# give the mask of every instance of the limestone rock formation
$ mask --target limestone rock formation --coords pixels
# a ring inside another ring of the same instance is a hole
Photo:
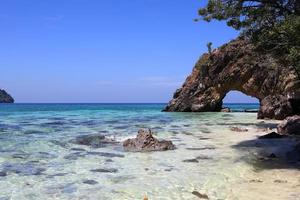
[[[224,98],[229,91],[236,90],[250,96],[255,97],[260,100],[260,108],[258,114],[258,118],[263,118],[284,119],[285,117],[300,113],[300,82],[298,73],[293,67],[280,64],[273,56],[266,54],[261,54],[255,51],[252,45],[241,39],[236,39],[209,53],[204,54],[196,64],[191,74],[186,80],[182,87],[176,91],[173,98],[166,107],[164,111],[194,112],[217,111],[221,111]]]
[[[0,88],[0,103],[14,103],[14,99],[4,90],[1,90]]]
[[[123,142],[123,146],[126,151],[158,151],[171,150],[175,149],[175,147],[171,141],[168,141],[164,140],[160,141],[157,139],[153,137],[151,129],[147,130],[142,129],[138,131],[138,134],[136,138],[132,139],[128,139]]]
[[[288,117],[282,122],[277,126],[277,129],[278,133],[283,134],[300,135],[300,116],[295,115],[295,116]]]

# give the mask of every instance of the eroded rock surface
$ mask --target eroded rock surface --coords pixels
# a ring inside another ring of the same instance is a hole
[[[296,135],[300,135],[300,115],[296,115],[294,116],[288,117],[277,126],[277,129],[278,133],[286,135],[287,134]]]
[[[158,151],[171,150],[175,149],[175,147],[171,141],[162,140],[160,141],[157,139],[153,137],[152,132],[149,128],[149,130],[142,129],[138,131],[138,134],[136,138],[132,139],[128,139],[123,142],[123,146],[126,151]]]
[[[258,118],[284,119],[285,117],[300,113],[300,82],[299,77],[294,67],[281,65],[275,58],[270,55],[257,53],[252,45],[241,39],[236,39],[215,50],[211,53],[207,53],[202,56],[196,64],[191,74],[186,80],[182,87],[175,92],[174,96],[165,109],[165,111],[195,112],[216,111],[221,111],[223,102],[222,101],[225,96],[229,91],[236,90],[250,96],[255,97],[259,100],[261,105],[258,114]]]
[[[10,96],[12,95],[9,95],[5,90],[1,90],[0,88],[0,103],[14,103],[14,99]]]

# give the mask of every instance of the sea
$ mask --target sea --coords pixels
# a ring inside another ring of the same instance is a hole
[[[166,104],[161,103],[153,104],[65,104],[18,104],[0,104],[0,200],[45,199],[136,200],[146,199],[150,200],[199,199],[203,198],[232,200],[239,199],[300,199],[300,174],[298,168],[272,164],[274,159],[269,156],[272,152],[277,154],[278,147],[287,146],[294,141],[286,139],[284,145],[282,141],[274,140],[270,142],[257,139],[258,136],[270,132],[280,122],[273,120],[258,120],[255,113],[241,112],[245,110],[258,110],[258,104],[224,104],[233,111],[229,113],[216,112],[196,113],[162,112]],[[152,129],[155,137],[166,140],[171,140],[176,146],[176,150],[152,152],[125,152],[122,146],[122,141],[136,136],[138,131],[143,128]],[[103,135],[118,142],[113,144],[98,147],[81,145],[74,143],[74,139],[81,136],[96,134]],[[241,132],[234,131],[236,127],[245,130]]]

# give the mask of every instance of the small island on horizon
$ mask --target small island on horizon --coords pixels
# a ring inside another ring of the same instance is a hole
[[[14,101],[13,97],[4,90],[1,90],[0,88],[0,103],[14,103]]]

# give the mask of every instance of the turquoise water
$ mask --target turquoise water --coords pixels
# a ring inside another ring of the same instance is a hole
[[[102,111],[111,110],[119,111],[136,110],[145,110],[160,111],[167,105],[162,103],[136,104],[132,103],[128,104],[124,103],[125,104],[112,104],[108,103],[102,104],[96,104],[98,103],[93,104],[75,103],[76,104],[62,103],[58,104],[54,103],[36,104],[38,103],[32,104],[29,103],[25,104],[20,103],[18,104],[0,104],[0,112],[25,112],[48,111],[65,111],[88,110],[98,110]],[[226,103],[222,106],[231,108],[234,111],[243,111],[246,109],[258,109],[259,104],[254,104],[230,103]]]
[[[161,112],[165,104],[9,104],[1,104],[0,109],[0,199],[118,199],[142,199],[147,196],[151,199],[198,199],[191,193],[195,190],[204,192],[209,195],[210,199],[237,199],[241,193],[247,194],[247,188],[250,180],[260,176],[247,161],[247,155],[252,151],[242,151],[232,147],[246,138],[251,139],[264,122],[256,119],[256,113],[177,113]],[[171,140],[178,148],[173,151],[144,153],[124,152],[121,144],[108,145],[98,148],[71,143],[74,138],[81,135],[100,134],[120,142],[127,138],[134,137],[140,128],[150,128],[154,130],[156,137]],[[224,105],[236,109],[256,109],[258,105],[236,104]],[[230,130],[231,126],[237,126],[248,129],[248,133],[238,134]],[[263,189],[261,184],[256,187]],[[262,191],[258,190],[257,195]]]

